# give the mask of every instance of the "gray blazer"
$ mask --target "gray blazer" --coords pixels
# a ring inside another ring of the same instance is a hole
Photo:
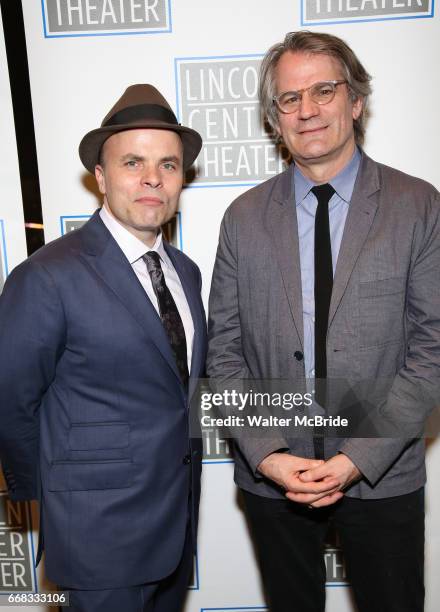
[[[363,153],[346,223],[336,269],[330,310],[327,346],[327,377],[353,380],[390,379],[391,385],[382,409],[383,414],[408,422],[421,423],[426,417],[428,404],[416,401],[421,386],[432,396],[438,397],[440,372],[440,195],[430,184],[373,161]],[[210,295],[208,374],[217,379],[298,379],[304,377],[302,297],[297,224],[294,194],[293,169],[292,165],[288,170],[241,195],[226,211],[222,224]],[[399,437],[382,438],[333,438],[325,440],[327,458],[340,450],[348,455],[365,476],[346,493],[358,498],[380,498],[409,493],[425,483],[424,440]],[[248,491],[267,497],[279,497],[283,493],[255,470],[268,453],[287,447],[293,455],[313,457],[313,438],[288,439],[274,434],[273,438],[241,439],[237,445],[235,476],[237,484]]]

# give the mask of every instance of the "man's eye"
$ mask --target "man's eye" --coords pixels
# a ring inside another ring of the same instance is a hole
[[[295,104],[298,102],[299,98],[299,96],[295,93],[291,92],[293,93],[290,93],[284,97],[283,96],[282,103],[285,104]]]
[[[170,162],[167,162],[163,164],[163,167],[167,170],[174,170],[176,167],[174,163]]]
[[[136,160],[129,160],[126,162],[126,166],[131,167],[137,167],[138,163]]]
[[[331,95],[333,92],[333,87],[330,85],[322,85],[318,87],[317,87],[315,92],[315,96],[316,95],[323,97]]]

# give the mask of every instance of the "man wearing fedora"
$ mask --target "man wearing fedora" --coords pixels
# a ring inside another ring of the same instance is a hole
[[[188,401],[197,378],[203,374],[206,338],[205,318],[200,295],[201,275],[194,262],[163,240],[160,227],[175,215],[185,172],[201,149],[201,136],[193,130],[179,125],[165,98],[151,85],[131,85],[103,120],[101,127],[86,134],[78,148],[82,163],[95,175],[104,204],[83,227],[47,245],[15,269],[6,282],[0,301],[0,455],[11,500],[39,498],[41,509],[40,549],[44,546],[47,577],[70,593],[70,609],[76,612],[177,612],[182,606],[193,563],[201,465],[201,443],[189,438]]]

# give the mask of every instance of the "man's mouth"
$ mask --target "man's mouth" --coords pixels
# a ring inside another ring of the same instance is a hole
[[[318,126],[320,127],[311,128],[299,131],[299,134],[311,134],[320,132],[326,129],[328,127],[326,126]]]
[[[151,206],[159,206],[163,204],[163,202],[160,198],[152,196],[142,196],[138,198],[135,201],[139,203],[144,204]]]

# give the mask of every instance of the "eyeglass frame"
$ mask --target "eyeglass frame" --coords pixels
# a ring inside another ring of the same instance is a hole
[[[330,84],[334,86],[334,90],[332,98],[326,102],[313,102],[319,105],[325,105],[330,103],[334,98],[336,94],[336,86],[349,82],[345,79],[343,80],[336,80],[318,81],[314,83],[309,87],[298,90],[290,90],[283,92],[277,96],[272,96],[272,101],[280,112],[284,114],[291,114],[297,111],[302,101],[303,97],[303,93],[308,91],[317,85],[324,84]],[[279,98],[284,95],[290,93],[294,93],[300,95],[298,107],[294,110],[290,111],[285,111],[280,108],[279,103]]]

